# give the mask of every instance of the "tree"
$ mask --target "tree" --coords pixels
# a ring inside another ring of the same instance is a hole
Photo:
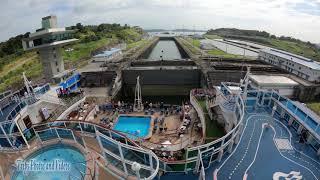
[[[77,29],[81,32],[83,32],[84,28],[84,27],[81,23],[77,23],[76,26]]]

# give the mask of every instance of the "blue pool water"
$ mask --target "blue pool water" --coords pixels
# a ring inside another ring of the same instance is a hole
[[[44,164],[48,164],[54,162],[59,162],[54,160],[59,160],[70,164],[70,168],[66,168],[62,171],[52,171],[46,170],[23,172],[17,170],[14,174],[11,179],[14,180],[26,180],[30,179],[35,180],[57,180],[72,179],[70,180],[77,179],[82,179],[83,174],[85,174],[86,168],[86,164],[84,155],[80,151],[73,147],[66,145],[61,144],[57,144],[43,148],[39,150],[27,157],[24,161],[31,162],[32,159],[35,162],[40,162]],[[56,165],[59,163],[55,163]]]
[[[130,138],[134,139],[135,136],[140,137],[142,138],[147,136],[149,133],[150,124],[151,118],[149,117],[145,117],[127,116],[119,116],[118,120],[113,129],[128,134]],[[134,136],[131,135],[133,134]]]

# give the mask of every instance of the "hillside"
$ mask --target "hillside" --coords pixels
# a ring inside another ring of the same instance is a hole
[[[210,30],[205,34],[208,35],[216,35],[220,36],[224,38],[237,39],[241,40],[250,41],[256,43],[283,50],[296,54],[310,58],[317,61],[320,61],[320,50],[317,46],[316,44],[313,44],[309,42],[305,42],[295,38],[283,36],[279,37],[276,37],[276,36],[264,31],[250,30],[245,30],[230,28],[219,28],[221,29]]]
[[[143,33],[140,28],[130,27],[127,25],[122,26],[119,24],[105,24],[84,26],[79,23],[74,26],[66,28],[76,30],[75,36],[80,40],[71,45],[64,47],[65,49],[70,48],[74,50],[70,52],[63,51],[63,56],[66,68],[73,68],[85,65],[93,53],[97,50],[114,44],[120,42],[126,42],[130,46],[140,40]],[[35,51],[25,52],[22,50],[21,39],[29,34],[27,33],[24,35],[19,35],[8,40],[8,41],[0,43],[0,92],[10,89],[14,90],[22,87],[22,72],[25,71],[28,78],[30,78],[34,81],[41,81],[42,79],[43,70],[38,56]]]

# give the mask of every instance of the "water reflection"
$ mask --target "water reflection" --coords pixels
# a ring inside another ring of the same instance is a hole
[[[167,60],[182,59],[182,57],[176,44],[173,40],[160,40],[153,49],[148,58],[148,59],[153,60]]]

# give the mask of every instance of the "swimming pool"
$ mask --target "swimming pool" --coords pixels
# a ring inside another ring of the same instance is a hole
[[[43,148],[33,153],[26,158],[23,162],[40,162],[44,165],[43,168],[47,168],[46,170],[42,170],[37,168],[32,171],[22,171],[21,169],[17,169],[13,175],[11,179],[14,180],[25,180],[29,179],[36,180],[47,180],[78,179],[82,179],[82,177],[85,173],[86,169],[86,162],[84,155],[80,151],[73,147],[68,145],[62,144],[57,144],[55,145],[51,145]],[[53,166],[48,165],[50,164],[53,165]],[[61,164],[64,163],[64,165]]]
[[[134,139],[135,139],[135,136],[142,138],[144,138],[149,135],[151,117],[143,116],[119,116],[118,120],[115,125],[113,129],[128,134],[129,138]]]

